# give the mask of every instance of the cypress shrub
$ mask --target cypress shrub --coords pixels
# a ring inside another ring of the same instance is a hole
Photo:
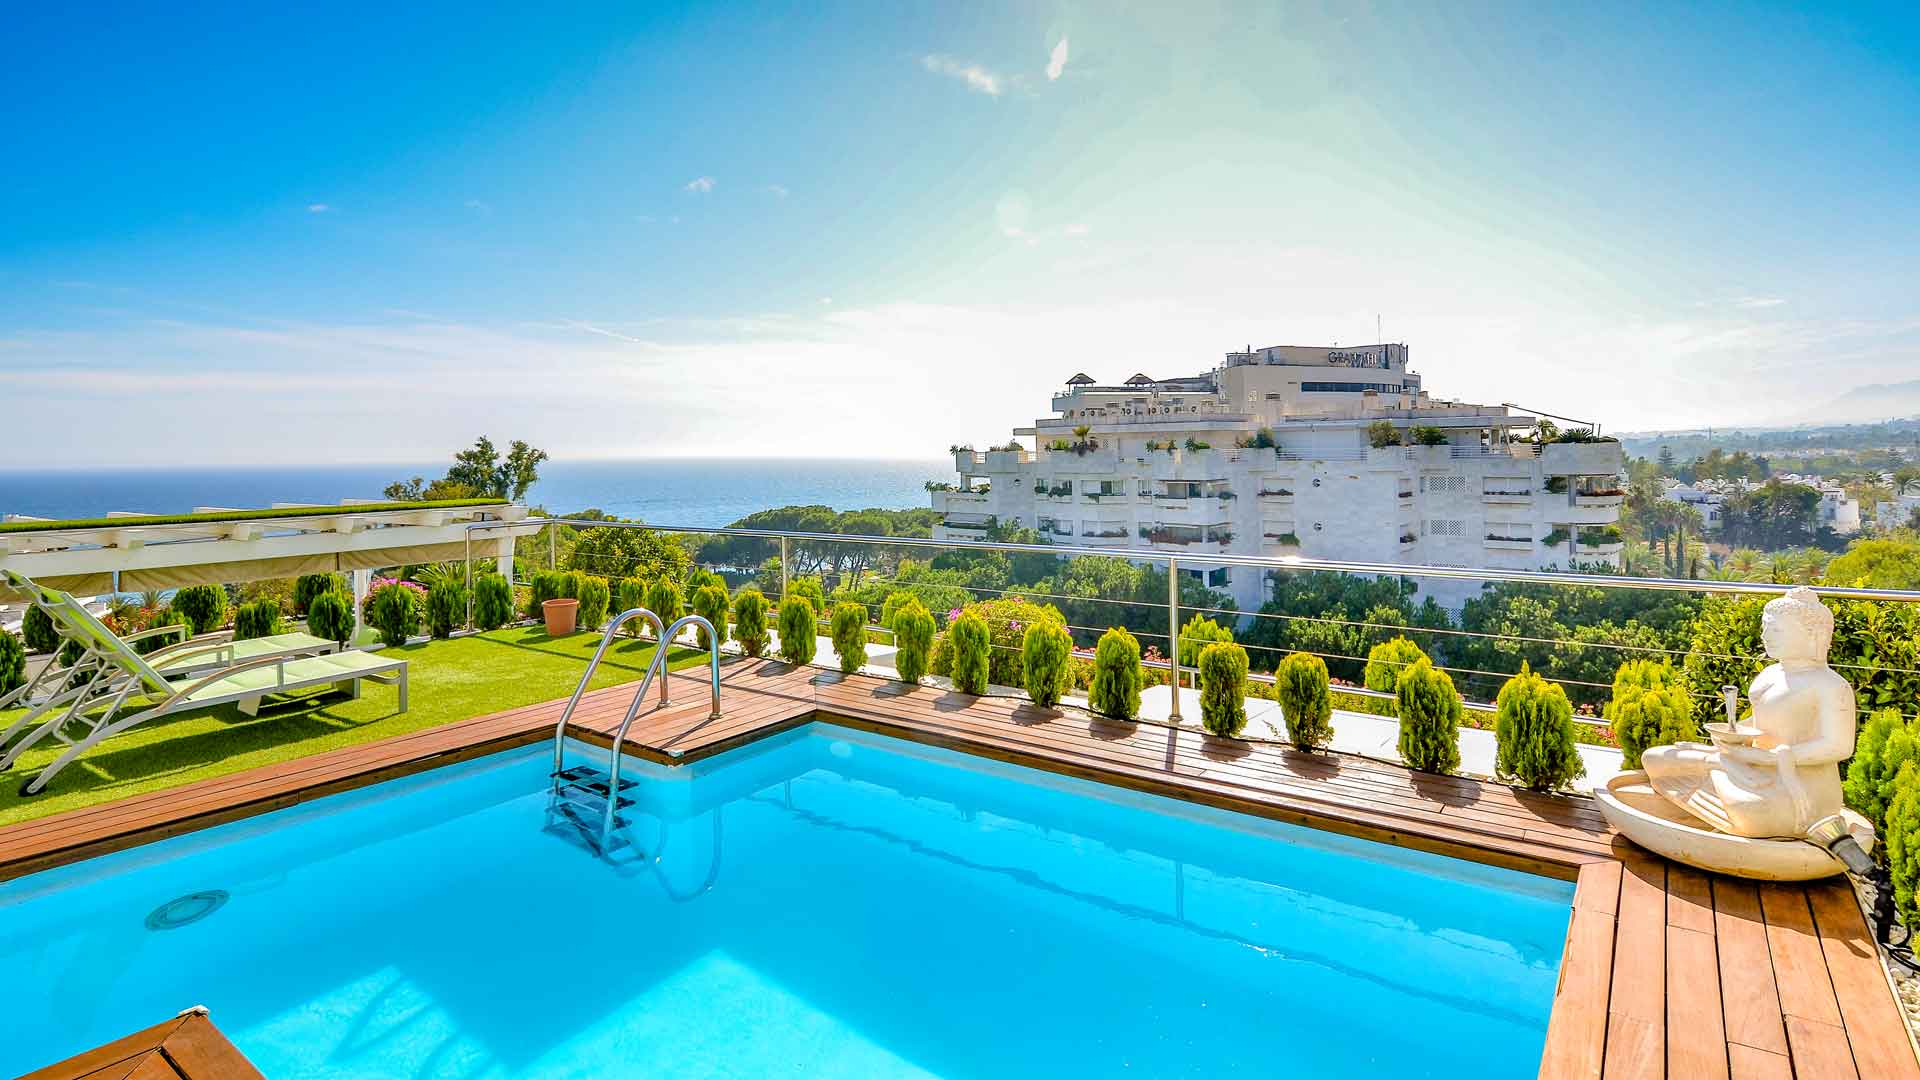
[[[305,614],[314,598],[323,593],[334,591],[346,591],[348,587],[342,575],[332,572],[302,575],[295,580],[292,599],[296,614]]]
[[[456,627],[464,624],[466,613],[466,590],[460,583],[450,580],[440,580],[430,587],[426,597],[426,622],[430,635],[437,639],[447,639]]]
[[[184,616],[170,608],[164,608],[156,611],[148,620],[144,630],[153,630],[169,626],[179,626],[187,628],[183,633],[155,635],[132,643],[132,647],[136,653],[143,655],[183,642],[190,635],[191,631]]]
[[[1231,629],[1201,614],[1195,613],[1180,630],[1178,651],[1180,666],[1190,670],[1197,668],[1199,655],[1209,645],[1218,642],[1232,642],[1234,638]]]
[[[954,688],[964,693],[979,695],[985,693],[988,685],[990,643],[987,623],[972,611],[966,611],[947,629],[953,647],[952,678]]]
[[[1642,752],[1651,746],[1675,744],[1694,736],[1693,700],[1682,684],[1680,674],[1666,661],[1639,659],[1627,661],[1618,668],[1612,686],[1612,698],[1602,711],[1623,751],[1623,766],[1627,769],[1640,769]]]
[[[536,621],[544,618],[543,604],[546,600],[565,598],[568,586],[567,575],[557,571],[542,571],[534,574],[531,580],[527,617]]]
[[[1859,732],[1855,752],[1848,765],[1843,783],[1843,791],[1847,805],[1868,819],[1882,836],[1886,835],[1888,810],[1896,794],[1895,781],[1907,763],[1920,757],[1920,735],[1897,707],[1873,711]]]
[[[690,605],[692,613],[699,615],[712,624],[721,642],[727,641],[729,598],[724,583],[716,584],[710,581],[701,585],[694,591]],[[699,646],[704,649],[709,647],[709,634],[704,628],[697,628]]]
[[[842,673],[853,674],[866,662],[866,608],[859,603],[843,602],[833,608],[830,629],[833,646]]]
[[[235,612],[233,639],[240,640],[268,637],[282,632],[279,604],[271,600],[261,600],[241,605]]]
[[[1893,797],[1887,806],[1883,836],[1885,853],[1893,885],[1895,906],[1903,923],[1909,928],[1920,926],[1920,902],[1916,902],[1916,891],[1920,886],[1920,764],[1909,762],[1898,771],[1892,785]]]
[[[895,666],[901,681],[916,685],[927,672],[929,656],[935,632],[935,621],[925,606],[909,594],[902,594],[908,596],[908,602],[895,606],[892,625],[896,645]]]
[[[1408,667],[1401,669],[1396,682],[1396,711],[1400,719],[1397,748],[1404,763],[1411,768],[1432,773],[1448,773],[1458,769],[1460,762],[1458,736],[1463,709],[1461,700],[1448,673],[1435,667],[1423,656]]]
[[[369,620],[379,633],[383,643],[391,647],[403,645],[419,629],[420,613],[414,590],[402,584],[395,583],[382,586],[373,592]]]
[[[690,595],[697,592],[700,588],[710,585],[716,585],[725,590],[725,579],[718,573],[705,567],[695,566],[687,571],[683,584],[684,591]]]
[[[1247,723],[1245,703],[1248,661],[1245,649],[1235,643],[1216,641],[1200,651],[1197,666],[1201,703],[1202,725],[1212,734],[1225,737],[1238,737]],[[1291,734],[1295,727],[1289,718],[1288,729]],[[1321,694],[1325,701],[1324,675]]]
[[[1280,705],[1289,740],[1298,749],[1310,751],[1328,746],[1332,738],[1330,680],[1325,663],[1319,656],[1310,653],[1294,652],[1284,658],[1275,668],[1275,699]]]
[[[495,630],[512,620],[513,610],[512,587],[505,577],[498,573],[485,573],[477,577],[474,588],[474,621],[481,630]]]
[[[0,629],[0,696],[26,685],[25,673],[26,649],[21,639],[10,631]]]
[[[817,617],[814,609],[806,599],[799,596],[789,595],[780,602],[778,614],[779,655],[787,663],[796,666],[807,664],[813,660],[816,651]]]
[[[619,583],[617,589],[617,602],[620,613],[639,608],[647,608],[647,596],[651,585],[646,579],[636,576],[623,578]],[[639,637],[644,621],[634,620],[626,624],[625,631],[632,636]]]
[[[1534,673],[1524,661],[1521,672],[1506,682],[1497,695],[1495,730],[1497,743],[1496,774],[1503,779],[1513,779],[1534,790],[1548,791],[1563,787],[1574,778],[1584,775],[1584,765],[1576,751],[1572,723],[1572,709],[1563,689]]]
[[[216,629],[224,622],[227,608],[227,596],[225,590],[217,585],[196,585],[179,589],[171,599],[171,608],[186,617],[192,634],[196,636]]]
[[[307,614],[308,631],[317,637],[343,644],[352,636],[354,625],[351,595],[342,589],[323,593],[310,599]]]
[[[589,631],[598,630],[605,624],[611,597],[610,586],[606,579],[598,576],[581,574],[577,583],[577,597],[579,604],[577,619],[579,626]]]
[[[740,644],[743,654],[751,658],[758,658],[764,655],[769,642],[767,620],[768,603],[764,595],[758,588],[748,587],[735,596],[733,603],[733,633]]]
[[[61,639],[50,616],[37,605],[31,605],[25,613],[21,630],[24,645],[29,652],[36,653],[52,652],[59,647]]]
[[[1401,634],[1375,645],[1369,651],[1363,674],[1363,685],[1370,691],[1396,694],[1398,677],[1415,663],[1427,659],[1426,654],[1409,639]]]
[[[1137,639],[1124,627],[1111,627],[1097,641],[1094,669],[1089,686],[1089,706],[1092,711],[1116,719],[1130,721],[1136,718],[1139,712],[1142,685],[1141,652]]]
[[[77,663],[84,654],[85,650],[81,643],[75,640],[67,639],[62,642],[55,662],[61,667],[70,667]]]
[[[669,626],[684,613],[684,603],[683,596],[678,586],[670,578],[662,577],[652,583],[649,587],[646,607],[658,615],[664,624]]]
[[[918,599],[913,593],[903,589],[898,589],[887,594],[882,603],[879,625],[890,630],[894,629],[894,619],[899,610],[909,603],[919,603]]]
[[[823,583],[818,576],[806,576],[791,579],[788,584],[787,595],[805,598],[814,611],[816,620],[826,613],[826,601]]]
[[[1042,620],[1027,626],[1022,643],[1022,655],[1026,689],[1033,702],[1042,707],[1051,708],[1057,704],[1072,682],[1071,666],[1072,638],[1064,625],[1050,620]]]

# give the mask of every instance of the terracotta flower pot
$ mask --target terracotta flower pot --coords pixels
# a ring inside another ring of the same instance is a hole
[[[572,633],[575,629],[579,603],[577,599],[560,598],[543,601],[542,609],[548,636],[562,636]]]

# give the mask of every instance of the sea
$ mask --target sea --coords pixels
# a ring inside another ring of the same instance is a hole
[[[660,525],[725,526],[759,510],[790,505],[823,505],[840,510],[928,507],[927,479],[952,479],[952,460],[742,459],[659,459],[549,461],[540,467],[540,479],[525,497],[528,505],[568,515],[589,509]],[[164,514],[192,512],[196,507],[257,508],[280,502],[336,503],[345,498],[377,499],[389,483],[417,476],[433,479],[445,473],[448,462],[379,465],[135,467],[16,470],[0,468],[0,513],[58,519],[93,518],[119,511]]]

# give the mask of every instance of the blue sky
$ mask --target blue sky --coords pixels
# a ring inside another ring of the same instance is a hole
[[[558,6],[529,14],[462,3],[268,10],[263,5],[13,12],[0,51],[0,395],[13,402],[10,463],[252,462],[434,458],[483,431],[573,455],[815,453],[929,457],[951,442],[1002,439],[1070,372],[1189,374],[1242,344],[1371,340],[1377,315],[1439,394],[1591,415],[1616,428],[1796,419],[1852,386],[1920,377],[1920,18],[1895,6],[1253,4]]]

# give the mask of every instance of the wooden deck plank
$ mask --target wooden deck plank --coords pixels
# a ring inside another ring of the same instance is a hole
[[[1788,1047],[1757,885],[1750,882],[1715,876],[1712,883],[1725,1034],[1730,1044],[1738,1044],[1785,1058]]]
[[[1878,1080],[1920,1080],[1920,1065],[1904,1026],[1898,1004],[1892,994],[1877,950],[1852,888],[1842,880],[1831,879],[1808,886],[1807,892],[1836,1000],[1860,1075]]]
[[[1541,1080],[1599,1080],[1602,1074],[1606,1042],[1609,999],[1621,877],[1618,863],[1596,863],[1582,869],[1577,880],[1575,898],[1539,1074]]]
[[[107,1044],[27,1074],[19,1080],[263,1080],[262,1075],[214,1026],[203,1011],[193,1010]]]
[[[1694,930],[1670,921],[1666,931],[1666,1014],[1667,1076],[1688,1080],[1726,1080],[1729,1076],[1729,1053],[1725,1038],[1716,949],[1713,933]],[[1670,869],[1669,890],[1673,883]]]
[[[1666,1058],[1666,978],[1665,955],[1666,919],[1665,862],[1633,852],[1624,858],[1608,1014],[1604,1076],[1620,1078],[1662,1076]]]
[[[1797,885],[1763,884],[1758,888],[1783,1016],[1796,1017],[1836,1027],[1842,1021],[1803,887]]]
[[[1730,1080],[1793,1080],[1793,1067],[1790,1059],[1783,1054],[1762,1050],[1736,1043],[1729,1043]]]

